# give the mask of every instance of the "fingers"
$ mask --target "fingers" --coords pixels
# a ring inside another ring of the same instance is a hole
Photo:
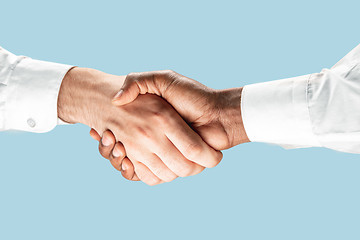
[[[156,170],[159,165],[164,165],[161,160],[153,156],[150,162],[149,166],[153,168],[155,172],[157,171],[157,176],[147,167],[141,163],[136,163],[137,168],[141,177],[138,177],[137,173],[135,173],[135,168],[133,164],[126,156],[126,152],[124,147],[122,143],[118,142],[115,145],[115,137],[111,131],[107,130],[103,134],[102,138],[100,138],[99,147],[99,151],[101,155],[105,158],[109,160],[113,167],[122,173],[123,177],[129,180],[136,181],[142,180],[144,182],[149,185],[156,185],[164,182],[162,179],[166,181],[171,181],[178,177],[165,166],[162,166],[157,169],[168,169],[164,171]],[[94,136],[98,135],[95,130],[93,131],[97,134],[93,134]]]
[[[113,166],[113,167],[119,171],[122,171],[122,167],[123,161],[126,157],[126,154],[125,149],[122,143],[118,142],[117,142],[114,147],[111,154],[110,155],[108,159],[110,160],[110,162]]]
[[[122,165],[122,169],[121,173],[124,178],[128,180],[134,181],[138,181],[140,180],[136,174],[135,171],[134,167],[131,161],[126,157],[123,160]]]
[[[143,153],[137,158],[142,160],[140,165],[137,161],[130,161],[126,156],[126,152],[123,144],[119,142],[115,143],[116,139],[112,132],[108,130],[104,132],[99,144],[99,152],[105,158],[109,159],[114,168],[122,172],[122,175],[129,180],[142,180],[149,185],[155,185],[160,183],[173,181],[178,176],[183,177],[197,174],[204,170],[204,167],[213,167],[219,163],[222,155],[205,144],[199,136],[180,118],[180,120],[170,121],[170,124],[176,123],[177,128],[172,127],[170,131],[166,131],[166,135],[163,139],[156,141],[157,146],[153,146],[154,153]],[[96,139],[98,135],[94,129],[95,134],[92,134]],[[136,163],[140,173],[137,172],[134,162]]]
[[[112,149],[114,148],[115,142],[115,137],[111,131],[108,130],[104,132],[102,137],[99,143],[99,151],[101,155],[105,158],[110,160],[112,153]]]
[[[149,154],[151,155],[146,156],[144,160],[145,160],[146,164],[145,164],[149,169],[155,175],[160,179],[165,182],[170,182],[177,178],[178,176],[164,164],[163,160],[158,157],[158,156],[154,154]]]
[[[128,180],[135,181],[142,181],[147,184],[152,186],[168,181],[168,182],[173,180],[178,177],[169,170],[170,174],[165,171],[161,172],[161,173],[155,169],[164,169],[161,167],[157,168],[159,163],[159,165],[163,164],[160,159],[156,159],[161,162],[157,162],[152,165],[147,166],[140,162],[135,161],[131,161],[126,157],[122,159],[121,168],[122,168],[121,173],[124,178]],[[116,169],[120,164],[111,162]],[[155,170],[151,170],[150,167],[154,167]],[[136,165],[136,170],[135,168]]]
[[[92,128],[90,131],[90,135],[94,140],[99,141],[100,141],[101,137],[100,136],[95,129]]]
[[[139,179],[136,174],[135,171],[134,167],[132,163],[126,156],[126,152],[124,147],[122,143],[118,142],[115,145],[113,144],[109,146],[104,146],[100,141],[99,146],[99,150],[102,156],[109,160],[112,165],[116,170],[120,171],[123,177],[128,180],[135,181],[139,181]],[[107,132],[104,136],[109,136]]]
[[[175,128],[169,125],[169,127],[166,132],[166,134],[169,139],[175,146],[187,159],[204,167],[209,168],[215,167],[222,159],[222,153],[213,149],[204,142],[200,136],[196,133],[180,118],[172,118],[175,122],[173,123],[179,126]]]
[[[135,171],[134,167],[132,163],[126,156],[126,152],[124,147],[122,143],[118,142],[114,145],[113,142],[113,137],[110,135],[114,135],[109,131],[103,133],[103,138],[109,138],[110,136],[110,142],[113,143],[108,146],[104,146],[103,142],[102,144],[103,139],[99,144],[99,150],[101,155],[105,158],[109,160],[112,165],[116,170],[120,171],[123,177],[128,180],[134,181],[138,181],[140,180],[135,172]],[[108,140],[104,140],[105,143]]]
[[[132,161],[136,173],[139,179],[148,185],[152,186],[163,183],[164,182],[153,173],[143,164],[140,162],[136,161]]]
[[[115,145],[115,138],[112,132],[108,130],[103,133],[103,137],[101,139],[99,143],[99,151],[101,155],[105,158],[109,160],[113,167],[119,171],[123,170],[122,169],[122,162],[123,160],[126,156],[126,152],[124,147],[122,143],[118,142]]]
[[[111,131],[107,130],[103,134],[102,138],[100,139],[99,146],[99,152],[104,158],[108,159],[114,168],[121,172],[122,176],[127,179],[133,181],[138,181],[140,180],[149,185],[155,185],[165,182],[150,171],[151,170],[141,163],[137,163],[137,167],[141,177],[140,179],[135,171],[135,168],[133,164],[126,156],[126,152],[124,147],[122,143],[118,142],[115,145],[115,137]],[[170,181],[176,178],[177,176],[169,170],[169,172],[157,173],[166,180]],[[157,165],[155,163],[152,167]],[[162,162],[157,164],[163,164]]]
[[[165,140],[159,143],[159,147],[154,150],[168,168],[178,176],[182,177],[191,176],[200,173],[205,168],[193,162],[188,160],[174,145],[169,139],[165,137]]]

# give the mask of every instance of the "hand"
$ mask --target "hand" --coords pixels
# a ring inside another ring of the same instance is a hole
[[[113,102],[115,106],[121,106],[129,103],[135,100],[139,94],[151,93],[162,97],[168,101],[175,109],[200,135],[207,143],[215,149],[220,150],[226,149],[242,143],[249,142],[242,121],[240,104],[242,88],[238,88],[223,90],[215,90],[207,87],[196,81],[181,75],[173,71],[159,71],[128,74],[124,83],[118,94],[114,97]]]
[[[242,121],[240,104],[242,88],[238,88],[225,90],[215,90],[207,87],[196,81],[172,71],[157,71],[153,72],[135,73],[127,75],[124,84],[118,94],[114,97],[113,101],[114,105],[121,106],[129,103],[133,101],[141,94],[152,93],[161,96],[169,102],[177,111],[200,135],[207,143],[215,149],[220,150],[229,148],[241,143],[249,142]],[[127,174],[134,175],[130,170],[134,168],[128,167],[129,170]],[[98,135],[94,129],[92,135]],[[105,137],[111,135],[110,131]],[[113,142],[111,148],[116,143]]]
[[[116,143],[115,137],[112,132],[108,130],[104,132],[102,137],[93,129],[91,129],[90,132],[91,137],[99,142],[99,151],[101,155],[105,158],[110,160],[110,162],[115,169],[121,172],[122,176],[126,179],[133,181],[138,181],[140,180],[137,176],[135,172],[134,167],[130,160],[126,156],[126,152],[124,147],[122,143],[118,142]]]
[[[116,76],[89,69],[74,68],[65,76],[59,93],[58,104],[58,115],[64,121],[72,123],[78,122],[83,123],[93,128],[98,132],[103,132],[108,129],[112,131],[117,141],[121,141],[126,150],[126,154],[133,165],[138,178],[149,185],[154,185],[162,182],[171,181],[178,176],[184,177],[199,173],[206,167],[215,166],[221,160],[222,154],[208,146],[183,120],[169,104],[157,96],[147,95],[140,96],[136,101],[121,107],[117,107],[111,104],[111,98],[123,81],[123,77]]]

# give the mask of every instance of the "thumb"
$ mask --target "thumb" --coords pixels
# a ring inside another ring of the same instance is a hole
[[[113,97],[112,102],[114,105],[119,106],[124,105],[130,103],[135,100],[140,93],[140,89],[136,82],[131,79],[126,78],[124,83],[120,91]]]

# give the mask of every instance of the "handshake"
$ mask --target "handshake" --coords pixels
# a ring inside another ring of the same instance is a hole
[[[238,88],[223,90],[216,90],[209,88],[198,82],[172,71],[159,71],[139,73],[133,73],[126,76],[117,76],[90,69],[76,67],[71,69],[63,79],[58,98],[58,117],[67,123],[82,123],[91,127],[90,135],[99,142],[99,150],[102,156],[109,159],[114,168],[120,171],[126,179],[136,181],[140,180],[149,185],[154,185],[171,181],[179,177],[184,177],[197,174],[208,168],[216,166],[222,159],[221,151],[242,143],[249,142],[242,121],[240,104],[242,88]]]

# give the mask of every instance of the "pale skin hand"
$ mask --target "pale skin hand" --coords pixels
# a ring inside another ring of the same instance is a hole
[[[65,76],[60,89],[58,103],[58,117],[68,123],[83,123],[95,129],[99,132],[103,132],[108,129],[112,131],[114,140],[121,142],[111,149],[112,153],[111,162],[116,169],[120,170],[121,161],[126,162],[125,166],[130,166],[129,173],[136,171],[136,175],[124,173],[125,177],[135,180],[139,179],[149,185],[153,185],[174,180],[178,176],[184,177],[200,173],[205,167],[217,165],[222,157],[221,153],[208,146],[183,120],[170,105],[160,98],[152,95],[144,95],[128,105],[120,107],[114,106],[111,102],[111,98],[122,85],[124,77],[107,74],[92,69],[74,68]],[[105,146],[107,141],[102,141]],[[126,149],[126,158],[124,146]]]
[[[226,149],[242,143],[249,142],[242,121],[240,104],[242,88],[238,88],[223,90],[216,90],[209,88],[198,82],[172,71],[153,71],[155,72],[133,73],[128,75],[120,91],[113,99],[113,104],[117,106],[125,105],[133,101],[141,94],[151,93],[162,97],[168,101],[175,109],[200,135],[207,143],[215,149],[220,150]],[[96,139],[100,139],[98,134],[92,130],[90,135]],[[107,133],[104,137],[111,136],[111,133]],[[115,142],[111,141],[110,146],[114,146]],[[101,147],[99,151],[104,151]],[[126,168],[131,168],[131,166],[126,166]]]

